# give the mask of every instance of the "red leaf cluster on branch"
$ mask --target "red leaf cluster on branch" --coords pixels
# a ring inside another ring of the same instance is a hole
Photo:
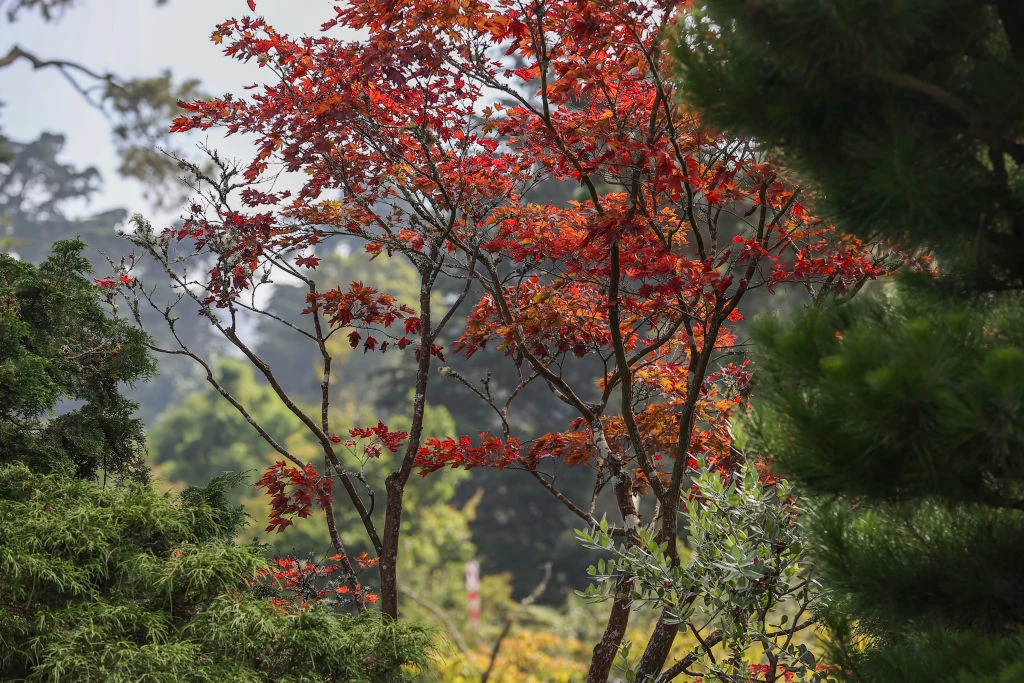
[[[287,465],[282,459],[269,466],[256,486],[264,489],[271,498],[272,507],[266,531],[282,531],[294,523],[290,516],[305,518],[310,516],[313,502],[316,501],[322,508],[329,504],[333,485],[333,480],[320,474],[314,466],[308,464],[301,468]]]
[[[396,454],[408,437],[408,433],[403,431],[392,431],[380,420],[377,427],[353,428],[348,431],[352,439],[346,442],[347,447],[354,448],[357,444],[356,438],[370,441],[363,448],[365,454],[371,457],[379,457],[381,446]]]
[[[518,440],[512,439],[505,441],[491,434],[480,433],[480,445],[474,446],[469,437],[437,439],[433,438],[425,440],[425,446],[420,449],[416,457],[415,463],[422,475],[447,467],[470,469],[478,467],[491,467],[499,469],[521,463],[521,449]]]
[[[286,597],[271,598],[270,604],[287,612],[294,612],[307,609],[314,604],[330,598],[350,600],[358,602],[375,603],[380,598],[357,583],[352,586],[334,581],[334,575],[343,569],[337,564],[342,558],[338,554],[329,558],[327,562],[319,563],[309,560],[298,559],[290,556],[281,557],[275,556],[272,565],[269,569],[261,571],[260,577],[285,592]],[[358,559],[361,567],[365,569],[375,565],[375,560],[369,560],[364,552]]]

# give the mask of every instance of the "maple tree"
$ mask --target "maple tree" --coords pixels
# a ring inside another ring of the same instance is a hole
[[[248,164],[236,168],[211,151],[216,176],[191,166],[197,194],[180,227],[158,232],[140,217],[131,240],[162,263],[173,285],[259,372],[320,445],[325,460],[319,466],[300,458],[259,424],[179,335],[172,352],[191,356],[206,367],[209,379],[283,458],[259,482],[274,498],[273,529],[321,509],[346,581],[356,586],[359,573],[335,528],[333,507],[344,498],[356,510],[375,554],[382,611],[399,616],[396,570],[405,491],[412,475],[452,466],[520,469],[591,527],[598,527],[594,506],[605,491],[619,515],[610,533],[628,545],[641,544],[641,530],[665,547],[668,564],[680,564],[678,520],[699,458],[729,477],[744,459],[730,432],[730,417],[751,390],[750,373],[736,329],[743,298],[795,282],[815,297],[851,294],[893,265],[892,255],[838,232],[810,211],[805,191],[753,141],[718,134],[677,101],[663,39],[679,23],[688,3],[587,0],[504,2],[420,0],[403,4],[362,0],[341,5],[315,35],[292,38],[253,14],[224,22],[212,34],[228,56],[274,72],[273,80],[248,95],[185,103],[173,131],[214,129],[254,136],[257,152]],[[412,353],[416,361],[408,432],[393,432],[382,422],[337,435],[331,427],[332,340],[338,336],[367,353]],[[360,238],[371,255],[407,258],[420,276],[417,309],[359,281],[324,290],[311,275],[325,242]],[[321,401],[311,411],[298,404],[245,335],[246,321],[256,315],[286,327],[321,355]],[[494,410],[499,433],[423,439],[423,417],[435,364],[447,390],[467,391]],[[565,429],[539,436],[514,432],[515,402],[533,385],[545,386],[578,415]],[[606,681],[629,622],[631,576],[619,575],[605,632],[594,650],[588,681]],[[373,493],[359,490],[351,469],[384,448],[402,455],[387,481],[383,528],[372,520]],[[458,370],[458,361],[489,345],[503,352],[516,370],[514,385],[470,381]],[[257,293],[276,276],[301,281],[307,290],[305,309],[293,321],[261,309]],[[666,607],[637,666],[638,680],[661,672],[680,626]],[[593,500],[571,501],[542,467],[546,458],[594,470]],[[577,183],[578,198],[567,205],[533,203],[530,190],[548,180]],[[137,310],[155,301],[146,283],[133,280],[125,263],[126,282],[111,280]],[[455,341],[446,349],[443,336],[466,301],[476,301]],[[439,303],[431,296],[441,277],[463,281],[462,293]],[[566,369],[583,361],[600,370],[583,378]],[[353,590],[355,606],[365,610],[364,594]],[[774,482],[760,463],[761,487]],[[164,308],[172,332],[176,317]]]

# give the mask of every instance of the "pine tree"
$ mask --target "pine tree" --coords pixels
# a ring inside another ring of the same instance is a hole
[[[709,0],[677,34],[683,91],[717,123],[775,148],[805,174],[822,214],[856,236],[880,235],[935,256],[938,275],[904,274],[895,286],[876,288],[872,295],[804,312],[791,321],[762,320],[755,339],[762,345],[756,407],[749,427],[755,441],[816,505],[813,527],[817,562],[834,601],[828,620],[835,636],[832,655],[846,679],[860,681],[1024,681],[1024,308],[1020,291],[1024,281],[1024,12],[1018,2],[967,0],[755,1]]]

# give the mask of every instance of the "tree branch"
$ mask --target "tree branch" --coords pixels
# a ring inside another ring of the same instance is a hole
[[[695,650],[666,670],[656,679],[656,683],[668,683],[684,672],[701,657],[701,650]],[[709,652],[711,648],[718,644],[722,641],[724,634],[721,629],[717,629],[706,638],[701,641],[701,649],[705,652]]]

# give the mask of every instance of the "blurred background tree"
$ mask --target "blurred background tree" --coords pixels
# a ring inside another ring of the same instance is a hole
[[[184,199],[183,188],[178,181],[178,163],[163,149],[172,149],[167,122],[178,112],[177,101],[201,95],[198,80],[191,79],[175,84],[169,71],[148,77],[126,77],[111,71],[105,71],[80,61],[40,55],[12,43],[0,60],[0,70],[25,61],[35,70],[56,70],[89,105],[100,110],[110,120],[112,140],[120,158],[118,173],[144,183],[147,198],[158,206],[174,206]],[[12,25],[31,14],[47,23],[60,22],[68,10],[80,4],[77,0],[0,0],[0,24]],[[45,134],[38,141],[48,140],[52,145],[53,135]],[[92,177],[98,176],[94,169],[81,172]],[[155,0],[157,6],[166,4],[167,0]]]

